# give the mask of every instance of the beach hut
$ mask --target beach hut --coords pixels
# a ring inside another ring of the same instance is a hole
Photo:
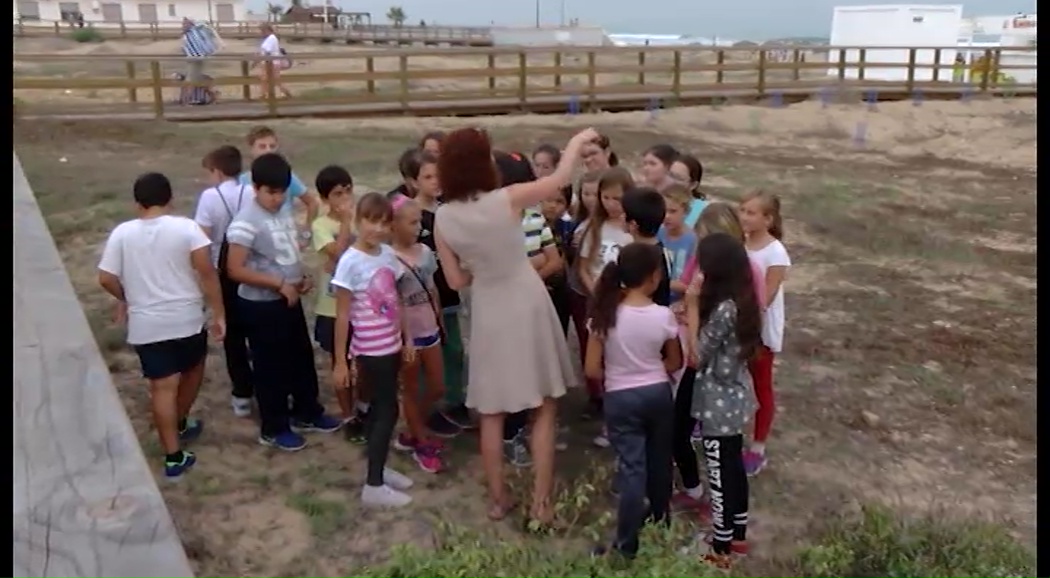
[[[929,48],[917,51],[916,64],[934,64],[935,54],[934,48],[947,48],[940,52],[940,63],[949,71],[956,58],[956,49],[962,27],[962,5],[869,5],[865,6],[843,6],[834,8],[831,27],[830,42],[833,47],[848,47],[845,57],[847,63],[857,63],[860,59],[860,46],[865,48],[865,63],[900,63],[901,67],[867,68],[864,77],[871,80],[905,81],[908,77],[909,48]],[[916,68],[914,78],[918,81],[933,80],[933,68]],[[845,77],[855,79],[860,75],[857,68],[847,68]],[[828,75],[838,75],[838,69],[833,66],[828,70]],[[836,55],[832,52],[830,65],[836,64]]]

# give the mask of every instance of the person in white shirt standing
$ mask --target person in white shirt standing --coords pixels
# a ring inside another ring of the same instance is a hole
[[[775,195],[760,190],[746,195],[740,204],[740,221],[746,237],[746,248],[751,259],[760,269],[764,279],[765,292],[760,303],[763,312],[762,327],[762,343],[749,364],[758,405],[751,445],[743,454],[747,476],[754,476],[765,467],[767,462],[765,448],[775,414],[775,403],[773,381],[774,357],[781,352],[785,322],[785,307],[783,285],[792,262],[782,241],[783,229],[780,198]]]
[[[283,83],[280,78],[281,72],[289,66],[289,61],[286,57],[286,53],[282,48],[278,37],[271,23],[264,23],[259,26],[263,39],[258,52],[263,57],[253,65],[259,67],[262,90],[261,98],[266,98],[269,93],[271,80],[274,88],[280,91],[284,98],[291,98],[292,94]],[[268,73],[265,63],[267,59],[273,59],[272,79]]]
[[[127,340],[137,353],[144,376],[149,381],[154,422],[165,454],[165,476],[176,480],[196,463],[196,457],[181,446],[202,434],[203,422],[188,417],[202,382],[207,348],[205,301],[211,310],[211,329],[215,339],[223,340],[225,331],[225,314],[218,277],[210,255],[211,242],[194,220],[169,214],[173,194],[170,181],[161,173],[146,173],[135,181],[133,191],[139,218],[122,223],[111,232],[98,265],[100,285],[118,300],[117,320],[127,324]]]
[[[211,186],[200,194],[194,219],[211,241],[211,259],[218,272],[227,319],[226,336],[223,345],[227,371],[232,384],[231,406],[236,417],[250,417],[254,391],[252,370],[244,325],[237,315],[237,293],[239,285],[226,274],[226,255],[228,248],[226,241],[226,232],[229,225],[240,210],[254,199],[254,190],[250,183],[240,183],[238,179],[243,168],[242,154],[238,148],[230,145],[223,145],[207,154],[201,162]]]

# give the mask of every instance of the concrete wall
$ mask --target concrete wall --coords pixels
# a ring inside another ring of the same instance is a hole
[[[39,577],[192,577],[192,572],[177,533],[95,341],[53,241],[16,155],[13,155],[14,237],[14,474],[14,576]]]
[[[580,46],[600,46],[611,44],[604,30],[598,27],[492,27],[491,32],[494,46],[548,46],[557,45]]]
[[[218,20],[218,10],[216,6],[220,4],[232,5],[234,21],[245,21],[247,16],[244,0],[157,0],[73,0],[60,2],[56,0],[14,0],[15,19],[19,16],[19,4],[23,4],[23,11],[35,2],[41,24],[51,25],[55,21],[61,20],[61,7],[77,5],[86,22],[100,27],[120,25],[118,23],[104,22],[101,4],[120,4],[122,20],[131,28],[145,19],[140,13],[139,4],[153,4],[156,8],[157,22],[163,24],[179,24],[185,16],[200,21]],[[32,25],[33,21],[26,21],[25,25]]]

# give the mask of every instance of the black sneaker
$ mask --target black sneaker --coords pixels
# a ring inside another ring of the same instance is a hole
[[[477,429],[477,425],[466,406],[461,404],[456,406],[451,407],[446,411],[442,412],[445,419],[465,430],[472,430]]]
[[[343,426],[344,439],[350,443],[356,445],[365,445],[367,441],[365,434],[363,420],[359,417],[355,417],[346,422]]]
[[[434,412],[427,422],[427,427],[435,436],[443,438],[451,438],[461,434],[462,428],[439,412]]]

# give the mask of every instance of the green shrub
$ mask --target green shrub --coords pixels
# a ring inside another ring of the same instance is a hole
[[[1016,541],[1001,526],[970,520],[960,520],[944,515],[929,515],[919,519],[909,520],[896,515],[890,509],[879,506],[867,506],[859,517],[836,524],[828,530],[820,544],[801,550],[797,563],[800,576],[825,577],[899,577],[912,576],[990,577],[1035,576],[1035,554]]]
[[[632,563],[618,556],[593,557],[589,553],[590,541],[558,536],[523,537],[519,540],[508,541],[484,536],[477,532],[450,525],[444,525],[435,533],[440,539],[434,549],[403,545],[394,549],[390,562],[380,567],[366,569],[362,576],[394,578],[527,576],[534,578],[561,577],[666,577],[677,576],[704,577],[722,575],[700,560],[698,550],[682,551],[696,537],[686,524],[668,528],[649,527],[644,530],[638,556]]]
[[[103,35],[97,30],[91,27],[84,28],[78,28],[73,30],[70,35],[70,38],[76,42],[81,43],[95,43],[104,41]]]

